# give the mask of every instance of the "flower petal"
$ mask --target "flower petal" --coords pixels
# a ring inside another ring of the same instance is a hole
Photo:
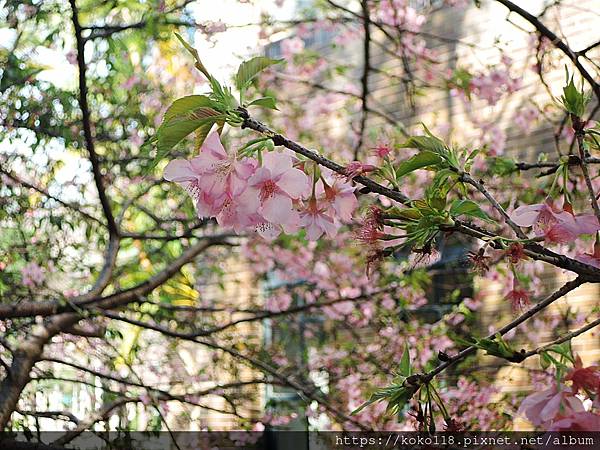
[[[292,211],[292,200],[287,196],[275,194],[264,201],[258,212],[269,222],[276,224],[285,224],[290,222]]]
[[[535,224],[541,211],[547,207],[543,204],[535,204],[533,205],[527,205],[521,206],[515,209],[510,215],[512,221],[519,226],[525,227],[529,227]]]
[[[189,161],[182,159],[177,159],[170,161],[163,171],[163,176],[167,181],[182,182],[188,181],[192,181],[196,179],[198,174],[194,172],[191,165]]]
[[[293,167],[293,162],[291,157],[281,152],[274,151],[263,154],[263,167],[269,168],[274,178],[289,170]]]
[[[309,180],[306,174],[300,170],[292,168],[284,172],[277,181],[277,185],[292,198],[296,199],[307,193],[309,189]]]

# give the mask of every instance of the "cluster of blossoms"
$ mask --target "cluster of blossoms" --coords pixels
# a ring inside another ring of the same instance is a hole
[[[44,269],[34,262],[30,262],[21,269],[21,272],[23,285],[29,287],[38,286],[42,284],[45,278],[45,274]]]
[[[519,411],[524,416],[535,426],[550,431],[596,431],[600,429],[600,415],[592,411],[598,407],[598,393],[600,393],[600,368],[596,366],[583,367],[582,360],[578,356],[575,360],[574,367],[564,378],[565,382],[572,381],[572,386],[557,383],[548,389],[534,393],[525,398],[521,404]],[[586,400],[583,395],[597,397],[594,401]]]
[[[262,154],[260,160],[227,152],[221,143],[218,133],[212,132],[201,147],[200,155],[189,160],[177,159],[170,162],[164,170],[165,180],[176,182],[186,189],[194,200],[199,217],[214,217],[221,226],[234,229],[237,234],[253,229],[267,240],[275,239],[282,231],[291,235],[303,227],[309,240],[316,240],[324,233],[330,237],[335,236],[342,222],[349,221],[357,205],[354,186],[348,181],[323,171],[319,176],[310,177],[301,169],[305,166],[288,151],[273,151]]]
[[[490,105],[494,105],[506,94],[510,94],[519,90],[522,86],[522,79],[518,77],[512,77],[510,73],[510,68],[513,62],[508,58],[503,56],[502,61],[504,67],[496,67],[488,73],[481,73],[474,76],[470,82],[469,89],[479,97],[484,100]]]
[[[419,32],[426,21],[426,17],[418,13],[413,7],[409,6],[407,0],[389,0],[380,2],[377,6],[376,16],[381,20],[381,22],[391,26],[399,27],[410,32],[415,33]]]

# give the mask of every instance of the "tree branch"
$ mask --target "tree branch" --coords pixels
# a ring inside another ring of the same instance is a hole
[[[270,129],[265,125],[258,121],[250,117],[245,109],[240,109],[241,116],[244,120],[242,127],[251,129],[271,138],[276,146],[283,146],[316,162],[321,165],[328,168],[341,175],[346,176],[346,169],[342,166],[332,161]],[[366,187],[372,192],[381,194],[400,203],[407,203],[410,199],[398,191],[388,188],[364,176],[357,176],[352,179],[358,183]]]
[[[487,339],[494,339],[497,333],[502,336],[526,321],[545,308],[568,293],[580,286],[586,282],[585,278],[579,277],[566,283],[558,290],[547,297],[543,300],[537,303],[531,308],[520,316],[495,332],[489,335]],[[434,369],[420,377],[423,382],[429,382],[438,374],[462,360],[466,357],[476,352],[477,348],[474,346],[470,346],[452,357],[447,361],[439,365]]]
[[[509,0],[495,0],[503,5],[526,20],[535,27],[536,30],[543,36],[547,38],[570,59],[579,71],[584,79],[590,84],[596,97],[600,100],[600,85],[588,71],[584,67],[579,60],[579,54],[575,52],[553,32],[547,27],[535,16]]]
[[[78,78],[79,80],[79,102],[82,113],[84,136],[89,155],[89,159],[91,163],[94,179],[98,192],[99,197],[106,220],[110,236],[118,236],[119,232],[106,194],[98,156],[95,150],[94,142],[91,127],[91,116],[88,103],[87,94],[86,68],[85,57],[85,41],[82,36],[82,29],[79,21],[76,0],[69,0],[72,12],[72,21],[74,29],[77,47]]]
[[[361,79],[361,114],[359,134],[359,138],[355,146],[354,153],[354,159],[357,161],[360,149],[363,143],[365,130],[368,117],[369,76],[370,70],[370,48],[371,38],[370,23],[369,0],[361,0],[362,13],[363,31],[364,35],[363,42],[363,73]]]

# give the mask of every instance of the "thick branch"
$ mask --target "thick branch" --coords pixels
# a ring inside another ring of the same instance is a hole
[[[39,316],[48,316],[68,312],[79,312],[87,306],[94,305],[104,309],[121,306],[141,298],[162,284],[178,272],[182,266],[188,263],[199,254],[208,248],[215,245],[230,245],[224,236],[211,236],[203,239],[196,244],[188,248],[183,254],[155,276],[131,288],[114,293],[103,297],[98,295],[86,296],[75,298],[68,304],[59,301],[37,302],[22,302],[18,304],[0,304],[0,319]]]

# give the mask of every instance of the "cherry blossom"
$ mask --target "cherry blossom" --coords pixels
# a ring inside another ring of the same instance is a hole
[[[313,197],[307,203],[305,208],[300,213],[299,225],[306,229],[307,237],[310,240],[317,240],[325,233],[329,238],[334,237],[339,226],[333,218],[327,212],[327,206],[319,202]]]
[[[305,173],[298,169],[294,168],[292,159],[288,154],[281,152],[271,152],[263,155],[263,164],[248,181],[248,190],[259,199],[259,205],[257,211],[266,221],[272,224],[286,226],[292,229],[299,222],[299,214],[293,207],[293,201],[299,199],[306,194],[309,187],[309,180]]]
[[[391,146],[388,143],[380,142],[372,149],[373,154],[379,158],[383,159],[391,154],[392,150]]]
[[[353,161],[346,166],[345,171],[346,175],[348,179],[352,179],[357,176],[360,176],[373,171],[377,169],[377,167],[373,165],[369,164],[365,164],[359,161]]]
[[[594,233],[600,229],[600,224],[597,219],[593,214],[584,214],[577,216],[574,215],[569,204],[567,204],[561,209],[557,208],[553,203],[551,199],[547,199],[545,203],[521,206],[515,209],[511,215],[513,222],[519,226],[526,227],[532,227],[538,236],[543,236],[548,242],[561,243],[569,243],[580,235]]]
[[[573,381],[573,391],[576,393],[580,391],[599,392],[600,390],[600,368],[596,366],[583,367],[582,359],[577,355],[574,365],[574,369],[570,371],[564,379],[566,381]]]
[[[520,261],[528,258],[524,252],[524,246],[520,243],[512,243],[509,247],[505,252],[506,257],[509,259],[511,263],[516,264]]]
[[[356,187],[340,178],[341,177],[334,176],[329,172],[324,171],[322,179],[317,185],[317,194],[323,195],[323,201],[333,211],[329,211],[331,216],[336,216],[341,220],[346,222],[351,220],[352,216],[358,205],[358,201],[355,194],[354,194]]]
[[[235,154],[229,156],[220,141],[219,136],[217,132],[213,132],[206,139],[202,146],[199,156],[193,159],[194,168],[202,174],[201,180],[202,186],[202,190],[206,191],[210,196],[217,198],[221,198],[226,195],[229,199],[239,195],[245,190],[248,178],[255,173],[257,164],[256,160],[248,158],[238,159]]]
[[[38,286],[42,284],[45,278],[45,274],[43,269],[36,262],[30,262],[21,269],[21,272],[23,285],[29,287]]]
[[[285,59],[289,61],[297,54],[304,50],[304,44],[303,40],[297,37],[286,39],[281,42],[281,48],[282,54]]]
[[[575,258],[577,260],[595,267],[600,269],[600,242],[596,241],[594,245],[592,253],[578,253]]]
[[[480,73],[475,75],[472,79],[470,85],[470,89],[479,97],[485,100],[489,105],[493,105],[497,103],[504,94],[508,93],[512,93],[520,89],[522,85],[522,79],[517,77],[511,77],[509,72],[510,60],[504,59],[505,67],[497,67],[493,69],[488,73]]]
[[[521,286],[515,278],[513,278],[513,286],[511,290],[506,294],[506,298],[511,304],[513,312],[516,312],[521,310],[530,304],[530,293]]]
[[[579,411],[562,418],[552,423],[548,430],[549,431],[569,431],[592,432],[597,432],[600,428],[600,415],[587,411]]]
[[[565,414],[570,414],[584,412],[584,406],[581,400],[568,388],[562,385],[559,387],[555,386],[540,392],[535,392],[524,399],[521,403],[518,414],[523,415],[535,426],[547,426],[559,417]]]
[[[531,106],[528,106],[518,112],[514,119],[515,122],[520,129],[525,133],[529,133],[530,129],[533,124],[539,116],[539,111],[535,108]]]

